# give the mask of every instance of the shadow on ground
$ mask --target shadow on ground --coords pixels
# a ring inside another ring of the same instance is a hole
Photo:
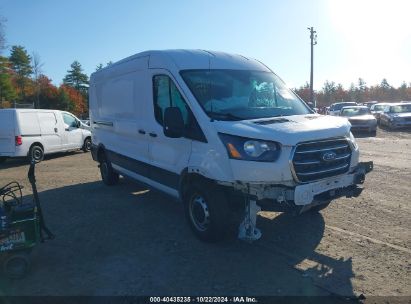
[[[25,157],[19,157],[15,158],[7,158],[4,162],[0,163],[0,170],[4,168],[5,169],[13,168],[22,166],[29,165],[29,160]],[[43,162],[46,162],[53,159],[71,156],[78,153],[85,153],[81,151],[71,151],[69,152],[62,152],[45,155]]]
[[[211,244],[198,241],[189,230],[184,218],[181,205],[159,193],[122,179],[118,186],[108,187],[99,182],[80,184],[45,191],[40,194],[46,220],[49,227],[57,236],[55,240],[38,245],[32,254],[32,270],[26,278],[16,281],[0,280],[0,293],[8,295],[228,295],[326,295],[333,291],[349,296],[353,294],[350,279],[352,275],[351,262],[333,259],[316,252],[316,248],[323,237],[325,225],[321,213],[297,217],[280,214],[272,219],[260,217],[258,223],[263,232],[263,238],[254,244],[243,243],[233,238],[219,244]]]

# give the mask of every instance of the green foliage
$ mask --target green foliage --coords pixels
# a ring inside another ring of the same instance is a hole
[[[56,109],[58,109],[71,112],[74,108],[74,104],[73,103],[70,99],[68,95],[65,90],[61,87],[60,87],[58,91],[58,96],[57,100]]]
[[[10,55],[9,60],[11,63],[11,69],[15,72],[16,78],[16,82],[18,87],[20,98],[22,101],[25,97],[25,88],[29,80],[29,78],[32,73],[31,58],[23,46],[12,46]]]
[[[7,58],[5,57],[0,56],[0,101],[4,100],[9,101],[13,101],[16,97],[16,91],[12,84],[9,65],[11,65],[10,64]]]
[[[71,65],[71,69],[67,71],[67,75],[64,77],[63,82],[66,85],[74,88],[77,90],[86,94],[89,82],[88,77],[87,75],[83,73],[83,70],[80,63],[78,61],[74,61]]]

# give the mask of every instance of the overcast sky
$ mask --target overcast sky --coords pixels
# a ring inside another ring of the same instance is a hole
[[[313,26],[318,33],[318,43],[315,47],[315,89],[321,89],[325,80],[332,80],[347,87],[361,76],[370,86],[379,83],[385,77],[391,85],[398,86],[404,81],[411,82],[411,1],[407,0],[309,0],[266,0],[180,0],[116,1],[80,0],[61,1],[53,0],[0,0],[0,15],[7,19],[5,32],[8,45],[22,45],[31,53],[36,52],[44,63],[44,73],[50,77],[55,84],[60,84],[70,65],[75,60],[79,60],[87,74],[93,72],[99,63],[113,62],[144,50],[182,48],[215,50],[241,54],[261,60],[270,67],[292,87],[300,86],[309,80],[310,56],[310,42],[307,27]],[[9,49],[2,54],[9,56]]]

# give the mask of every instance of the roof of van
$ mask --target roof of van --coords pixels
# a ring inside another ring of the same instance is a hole
[[[2,111],[8,111],[25,112],[42,112],[47,111],[45,112],[56,111],[60,111],[62,110],[46,109],[41,109],[23,108],[8,108],[4,109],[0,109]]]
[[[200,50],[174,49],[176,50],[152,50],[139,53],[123,59],[100,70],[101,71],[109,70],[113,68],[119,67],[128,62],[135,65],[134,61],[140,61],[140,68],[156,68],[167,69],[171,71],[175,70],[206,69],[225,69],[248,70],[253,70],[270,71],[270,69],[258,60],[250,58],[240,55],[214,51]]]

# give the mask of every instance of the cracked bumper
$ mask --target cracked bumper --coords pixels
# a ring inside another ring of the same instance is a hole
[[[360,195],[363,189],[362,184],[364,183],[366,174],[373,170],[373,162],[363,162],[358,164],[356,168],[351,173],[341,176],[330,178],[312,183],[300,185],[297,186],[293,189],[284,190],[284,197],[280,199],[278,197],[274,198],[260,200],[258,203],[264,211],[278,211],[280,212],[292,210],[297,210],[311,206],[319,205],[341,197],[356,197]]]

